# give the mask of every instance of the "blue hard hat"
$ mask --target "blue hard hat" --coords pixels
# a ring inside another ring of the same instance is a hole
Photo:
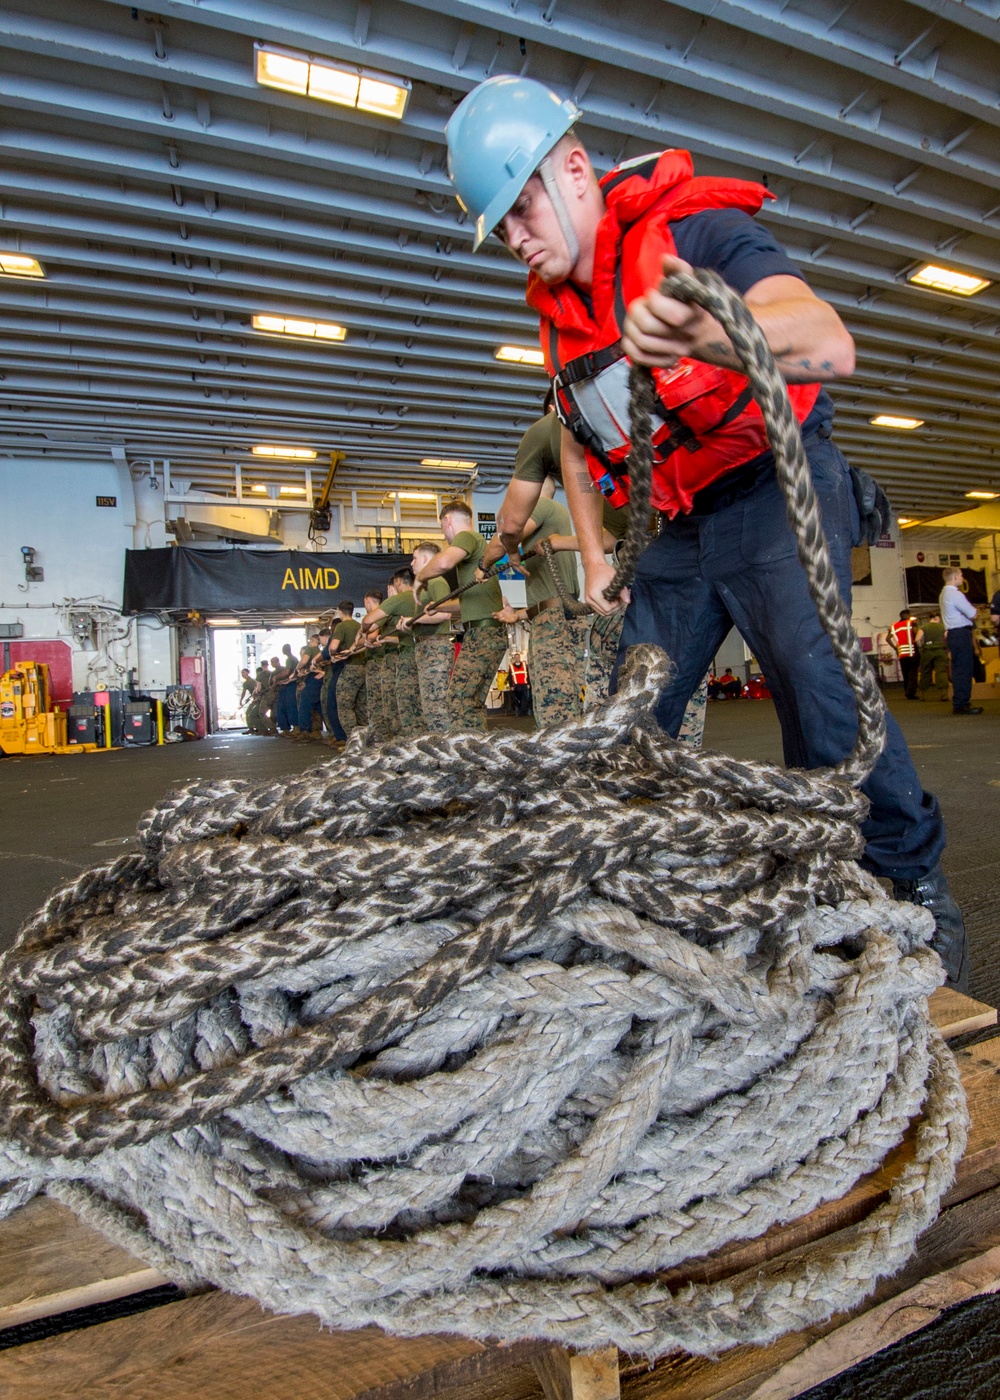
[[[448,173],[462,207],[476,222],[474,249],[478,248],[514,204],[527,181],[564,134],[568,132],[582,113],[572,101],[565,100],[532,78],[500,75],[484,80],[463,99],[447,124]]]

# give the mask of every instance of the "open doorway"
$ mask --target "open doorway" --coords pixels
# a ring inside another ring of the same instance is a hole
[[[288,643],[296,657],[306,641],[310,627],[300,625],[292,627],[260,627],[250,630],[239,628],[214,627],[210,629],[212,650],[215,706],[214,729],[237,730],[245,727],[244,712],[239,703],[242,686],[242,668],[248,668],[252,677],[261,662],[282,654],[282,646]]]

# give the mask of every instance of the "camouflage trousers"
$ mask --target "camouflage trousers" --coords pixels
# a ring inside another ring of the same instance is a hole
[[[566,723],[579,718],[583,711],[583,693],[585,681],[585,651],[593,620],[588,617],[566,619],[562,606],[545,609],[536,615],[530,624],[528,659],[534,717],[538,725]]]
[[[415,645],[407,647],[400,646],[396,660],[395,695],[399,726],[399,732],[402,737],[412,737],[424,732],[424,725],[418,675]]]
[[[260,732],[271,735],[277,733],[274,717],[274,713],[277,703],[278,692],[276,687],[269,687],[261,694],[256,726]]]
[[[348,662],[344,666],[338,678],[335,699],[338,718],[345,733],[349,736],[359,727],[367,723],[366,688],[366,665]]]
[[[608,697],[610,680],[617,656],[624,617],[624,611],[605,617],[593,618],[589,639],[589,655],[586,671],[585,704],[586,708]],[[708,676],[705,676],[688,702],[676,741],[698,748],[702,746],[706,713]]]
[[[377,738],[386,738],[385,727],[382,712],[382,670],[383,658],[375,649],[366,653],[365,674],[365,684],[368,722]]]
[[[418,639],[416,645],[416,661],[424,731],[432,733],[446,733],[448,729],[447,693],[448,683],[454,657],[454,646],[449,636],[437,635]]]
[[[380,742],[394,738],[399,728],[398,710],[395,693],[396,659],[385,647],[375,648],[368,656],[366,663],[366,685],[368,705],[368,720]]]
[[[507,647],[507,637],[505,625],[490,619],[467,627],[463,643],[452,669],[447,689],[447,708],[450,732],[472,729],[486,729],[485,705],[488,692]]]

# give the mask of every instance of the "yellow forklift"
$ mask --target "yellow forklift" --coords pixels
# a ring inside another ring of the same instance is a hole
[[[0,677],[0,750],[4,755],[39,754],[72,754],[97,751],[97,744],[67,744],[67,715],[52,706],[49,668],[44,662],[20,661]]]

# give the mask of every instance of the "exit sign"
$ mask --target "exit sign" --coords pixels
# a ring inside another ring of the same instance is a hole
[[[103,507],[114,508],[118,505],[116,496],[97,495],[96,498],[96,507]]]

